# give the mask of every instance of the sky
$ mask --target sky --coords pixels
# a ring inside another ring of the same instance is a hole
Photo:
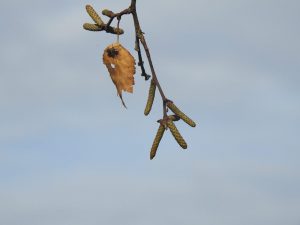
[[[157,76],[168,98],[197,122],[197,128],[192,128],[180,121],[175,123],[188,144],[188,150],[181,150],[169,132],[165,133],[154,160],[149,161],[149,153],[158,125],[155,121],[162,117],[161,100],[157,94],[151,114],[145,118],[144,113],[149,84],[140,75],[141,71],[138,67],[135,79],[134,93],[123,96],[128,108],[124,110],[102,60],[102,54],[105,47],[117,40],[112,34],[88,32],[82,29],[82,24],[91,21],[85,10],[85,4],[91,4],[99,12],[106,8],[118,12],[130,5],[129,1],[74,1],[1,0],[0,5],[0,172],[0,225],[90,225],[103,224],[118,225],[164,225],[168,224],[211,225],[300,225],[300,143],[299,139],[300,127],[300,47],[299,14],[300,2],[295,0],[229,0],[225,1],[205,0],[192,0],[138,1],[137,5],[141,26],[150,49]],[[119,40],[135,57],[133,24],[131,16],[123,16],[120,26],[126,31]],[[150,74],[149,66],[145,67]]]

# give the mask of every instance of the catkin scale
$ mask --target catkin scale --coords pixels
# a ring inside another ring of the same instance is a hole
[[[177,121],[180,120],[180,117],[176,115],[169,115],[168,118],[173,121]]]
[[[167,125],[171,132],[173,136],[179,145],[184,149],[188,148],[187,147],[187,144],[176,127],[172,120],[168,120]]]
[[[167,105],[170,110],[171,108],[171,111],[177,115],[186,123],[192,127],[195,127],[196,125],[196,123],[181,111],[171,102],[168,102]]]
[[[162,138],[165,131],[165,127],[161,124],[160,125],[157,132],[154,140],[152,146],[150,153],[150,159],[152,160],[155,156],[160,142]]]
[[[104,24],[102,20],[95,10],[93,8],[91,5],[86,5],[86,10],[87,12],[97,25],[102,26]]]
[[[149,90],[147,103],[144,111],[144,114],[147,115],[150,113],[153,103],[155,97],[156,85],[153,79],[152,78]]]

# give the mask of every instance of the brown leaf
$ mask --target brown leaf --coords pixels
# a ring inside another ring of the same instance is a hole
[[[104,50],[103,57],[103,62],[106,66],[108,70],[112,80],[115,85],[117,89],[117,92],[120,97],[123,104],[126,108],[126,106],[122,98],[122,91],[127,91],[125,92],[133,93],[134,78],[135,70],[135,60],[128,50],[123,47],[120,43],[115,43],[110,45]]]

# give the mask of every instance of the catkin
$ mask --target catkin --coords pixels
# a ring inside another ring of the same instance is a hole
[[[113,34],[117,34],[121,35],[124,34],[124,30],[120,28],[117,28],[109,26],[109,27],[106,28],[106,31]]]
[[[173,121],[177,121],[180,120],[180,117],[176,115],[171,115],[167,117]]]
[[[104,9],[102,12],[102,14],[108,17],[112,18],[114,15],[115,14],[111,11],[107,9]]]
[[[172,120],[168,120],[167,125],[171,132],[173,136],[179,145],[184,149],[188,148],[187,147],[187,144],[179,132]]]
[[[150,159],[152,160],[155,156],[160,142],[163,136],[165,129],[165,128],[161,123],[160,125],[157,132],[153,143],[152,146],[150,153]]]
[[[179,116],[182,120],[192,127],[195,127],[196,125],[196,123],[181,111],[171,102],[168,102],[167,104],[168,108],[170,108],[172,112]]]
[[[147,115],[150,113],[153,103],[155,97],[156,85],[153,79],[152,78],[149,90],[147,103],[144,111],[144,114]]]
[[[94,21],[97,25],[102,26],[104,24],[102,20],[95,10],[93,8],[91,5],[86,5],[86,10],[90,16]]]
[[[96,24],[85,23],[83,26],[83,27],[85,30],[94,31],[102,31],[103,29]]]

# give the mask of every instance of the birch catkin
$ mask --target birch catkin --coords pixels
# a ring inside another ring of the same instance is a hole
[[[152,146],[150,153],[150,159],[152,160],[155,156],[160,142],[163,136],[165,129],[165,128],[161,123],[160,125],[157,132],[153,143]]]
[[[85,30],[94,31],[101,31],[104,29],[100,27],[96,24],[85,23],[83,26],[83,27]]]
[[[176,115],[170,115],[167,117],[173,121],[177,121],[180,120],[180,117]]]
[[[172,120],[168,120],[167,125],[171,132],[173,136],[179,145],[184,149],[188,148],[187,147],[187,144],[179,132]]]
[[[93,8],[91,5],[86,5],[86,10],[87,12],[97,25],[102,26],[104,24],[102,20],[95,10]]]
[[[112,18],[114,15],[114,14],[111,10],[105,9],[102,11],[102,14],[108,17]]]
[[[149,90],[147,103],[144,111],[144,114],[147,115],[150,113],[153,103],[155,97],[156,85],[153,79],[152,78]]]
[[[171,102],[168,102],[167,104],[168,108],[170,108],[172,112],[179,116],[182,120],[192,127],[195,127],[196,125],[196,123],[181,111]]]

